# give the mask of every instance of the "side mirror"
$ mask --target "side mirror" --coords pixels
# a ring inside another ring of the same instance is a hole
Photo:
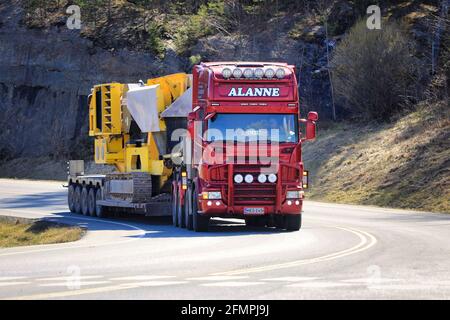
[[[316,124],[314,121],[310,121],[308,120],[306,124],[306,140],[311,140],[315,139],[316,135]]]
[[[188,121],[194,121],[196,118],[196,112],[190,112],[187,117]]]
[[[318,118],[318,113],[313,111],[312,111],[308,113],[308,118],[307,116],[308,121],[318,121],[319,117]]]
[[[316,122],[318,119],[318,113],[313,111],[312,111],[308,113],[308,115],[307,119],[301,119],[300,122],[306,123],[306,127],[305,138],[302,140],[311,140],[315,139],[316,135]]]

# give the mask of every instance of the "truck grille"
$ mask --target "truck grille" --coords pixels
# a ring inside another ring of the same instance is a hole
[[[234,205],[257,205],[276,206],[277,190],[277,184],[268,182],[264,183],[259,183],[257,179],[258,176],[261,172],[261,167],[268,167],[265,165],[252,165],[246,164],[240,165],[234,165],[233,177],[237,174],[241,174],[244,178],[248,174],[253,175],[253,183],[247,183],[244,181],[241,183],[235,183],[233,178],[233,193],[232,196]],[[221,188],[224,199],[228,199],[229,193],[228,184],[230,172],[227,164],[210,170],[210,175],[211,181],[222,183],[222,188]],[[284,177],[285,180],[291,180],[287,177]]]
[[[265,184],[258,183],[254,183],[248,184],[244,182],[240,184],[234,184],[234,205],[275,205],[276,199],[276,184],[264,183]]]
[[[262,169],[266,165],[235,165],[233,176],[240,173],[244,177],[248,174],[252,174],[254,179],[252,183],[246,183],[245,181],[241,183],[233,183],[234,188],[234,192],[233,196],[235,205],[276,205],[276,184],[267,182],[265,183],[260,183],[256,180]]]

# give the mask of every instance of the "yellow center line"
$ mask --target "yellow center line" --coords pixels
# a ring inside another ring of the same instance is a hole
[[[116,285],[100,287],[65,291],[46,293],[23,296],[8,298],[4,298],[0,300],[36,300],[51,299],[82,295],[86,294],[90,294],[108,292],[138,288],[140,285],[128,284],[119,284],[121,285]]]
[[[333,253],[318,257],[293,261],[285,263],[275,264],[266,266],[247,268],[237,270],[215,273],[211,275],[236,275],[269,271],[294,267],[341,258],[350,255],[358,253],[366,250],[375,245],[377,241],[375,237],[367,232],[353,228],[344,227],[336,226],[331,226],[334,228],[346,231],[354,234],[359,237],[360,241],[357,245],[347,249]]]
[[[330,227],[351,233],[357,236],[360,241],[355,245],[347,249],[313,258],[298,260],[285,263],[236,270],[211,274],[211,276],[228,276],[252,273],[289,268],[331,260],[340,258],[367,250],[377,243],[377,239],[371,234],[365,231],[353,228],[338,226],[330,226]],[[64,291],[46,293],[23,296],[6,298],[1,300],[15,300],[48,299],[60,298],[90,294],[109,292],[132,289],[142,287],[138,284],[118,284],[120,285],[115,285],[92,288]]]

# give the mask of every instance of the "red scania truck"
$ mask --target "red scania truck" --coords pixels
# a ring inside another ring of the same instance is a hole
[[[217,63],[203,63],[193,68],[193,82],[192,111],[187,115],[188,140],[182,152],[182,164],[174,175],[172,190],[173,197],[172,210],[174,225],[198,231],[207,230],[211,217],[234,218],[244,218],[248,226],[272,226],[289,230],[299,230],[301,226],[301,216],[304,191],[308,184],[308,173],[304,168],[302,160],[302,142],[315,138],[318,116],[316,112],[309,112],[307,119],[300,119],[299,103],[295,67],[283,63],[238,62],[221,62]],[[301,133],[300,126],[305,123],[305,134]],[[265,134],[258,134],[265,130]]]
[[[84,161],[74,160],[69,162],[68,193],[68,205],[71,212],[100,217],[104,217],[113,212],[129,212],[155,216],[171,215],[175,226],[206,232],[211,217],[244,218],[248,226],[270,226],[290,230],[300,230],[304,190],[308,184],[308,174],[302,163],[302,142],[315,138],[318,114],[310,111],[306,119],[301,119],[300,114],[295,67],[284,63],[242,62],[200,63],[194,67],[192,75],[181,73],[150,79],[145,83],[128,84],[112,83],[95,85],[89,98],[89,135],[94,138],[95,163],[115,166],[116,172],[106,174],[84,175]]]

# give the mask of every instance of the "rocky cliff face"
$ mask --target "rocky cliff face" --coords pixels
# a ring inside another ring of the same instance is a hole
[[[30,15],[24,14],[24,0],[9,0],[0,2],[0,175],[11,174],[10,167],[2,165],[12,159],[45,157],[57,160],[76,158],[91,159],[92,142],[87,133],[87,97],[93,84],[109,82],[131,82],[173,72],[189,71],[189,55],[203,61],[237,60],[256,61],[283,61],[296,65],[299,76],[300,101],[304,115],[309,109],[319,111],[321,119],[330,119],[331,101],[327,64],[326,46],[332,51],[336,43],[357,18],[357,11],[365,14],[365,8],[358,11],[355,2],[342,0],[336,1],[330,13],[329,28],[334,34],[326,44],[324,28],[318,15],[307,9],[310,5],[298,6],[297,11],[273,15],[255,25],[253,20],[244,21],[230,32],[219,32],[196,39],[187,56],[178,56],[174,51],[174,32],[184,23],[182,19],[174,25],[172,19],[165,20],[172,34],[164,39],[164,60],[156,58],[153,52],[145,52],[147,38],[142,37],[145,14],[129,0],[126,7],[113,7],[112,18],[96,28],[86,29],[82,32],[68,29],[65,24],[65,6],[70,2],[62,1],[56,18],[36,24],[30,23]],[[426,5],[422,3],[410,3],[406,5],[391,5],[385,9],[386,16],[392,8],[395,17],[417,25],[416,21],[426,21],[437,8],[434,0],[428,0]],[[428,29],[412,28],[414,37],[428,47]],[[182,17],[188,21],[190,17]]]
[[[190,72],[188,58],[177,56],[173,50],[167,48],[163,60],[156,58],[154,54],[127,48],[109,48],[96,44],[96,40],[83,37],[78,30],[69,30],[63,21],[42,27],[33,27],[25,23],[25,13],[20,0],[14,0],[0,5],[0,176],[65,179],[65,160],[79,158],[88,160],[92,158],[92,141],[88,136],[88,118],[87,97],[93,84],[112,82],[132,82],[174,72]],[[316,109],[320,106],[324,117],[330,100],[325,73],[316,72],[326,64],[324,47],[319,36],[319,42],[306,42],[292,39],[286,32],[294,23],[292,19],[284,19],[282,23],[277,20],[269,21],[266,31],[253,35],[215,35],[199,40],[191,54],[200,54],[202,61],[226,60],[271,61],[285,61],[295,65],[299,68],[301,101],[305,109]]]
[[[40,28],[31,28],[24,23],[25,14],[19,1],[10,1],[9,4],[0,4],[0,127],[0,161],[22,157],[52,157],[60,160],[72,157],[90,158],[89,139],[87,135],[87,97],[93,84],[116,81],[121,82],[130,82],[172,72],[189,71],[187,57],[178,56],[168,48],[162,61],[150,53],[113,48],[107,49],[80,35],[80,31],[69,30],[63,21]],[[322,72],[326,62],[325,49],[323,43],[323,30],[319,27],[310,32],[313,41],[304,41],[292,38],[289,33],[296,21],[291,17],[267,21],[265,29],[254,33],[249,32],[226,35],[215,35],[200,39],[190,54],[201,56],[202,61],[238,60],[257,61],[284,61],[296,65],[299,71],[299,87],[303,110],[319,110],[323,119],[329,112],[330,97],[326,72]],[[117,32],[113,20],[111,27],[114,36]]]
[[[131,82],[166,73],[183,71],[181,60],[169,52],[164,61],[156,60],[152,54],[131,52],[125,49],[117,50],[107,50],[95,47],[92,41],[79,36],[79,31],[67,29],[65,25],[52,27],[47,29],[30,29],[22,25],[23,11],[16,1],[0,4],[0,160],[22,157],[38,157],[47,156],[55,158],[82,157],[87,144],[87,97],[93,84],[116,81]]]

